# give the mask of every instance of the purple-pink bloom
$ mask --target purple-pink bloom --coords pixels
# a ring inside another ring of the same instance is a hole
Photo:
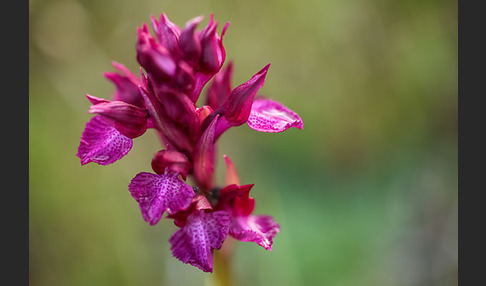
[[[87,94],[86,96],[92,105],[89,112],[102,114],[94,117],[87,123],[82,135],[77,155],[81,160],[82,165],[93,162],[103,165],[108,165],[122,158],[131,150],[133,143],[131,139],[139,136],[143,134],[147,128],[148,123],[147,118],[147,113],[143,99],[138,89],[140,80],[121,64],[113,61],[112,65],[122,73],[105,73],[105,77],[114,83],[116,88],[112,101],[92,96]]]
[[[271,251],[274,238],[276,234],[280,232],[280,226],[271,216],[261,215],[252,215],[255,205],[255,200],[248,195],[254,184],[246,185],[239,185],[239,178],[232,162],[227,156],[224,156],[226,167],[226,182],[228,185],[219,191],[219,200],[215,207],[216,210],[225,210],[229,213],[230,221],[229,234],[237,240],[244,241],[254,242],[266,249]]]
[[[276,234],[280,232],[280,227],[271,216],[259,215],[258,216],[252,215],[255,203],[253,198],[249,197],[249,193],[253,185],[247,185],[239,186],[234,184],[225,187],[219,192],[220,199],[215,209],[219,210],[220,209],[226,210],[230,216],[230,221],[229,234],[237,240],[244,241],[254,242],[266,249],[271,251],[274,238]]]

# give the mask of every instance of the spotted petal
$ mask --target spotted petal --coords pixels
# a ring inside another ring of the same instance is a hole
[[[141,172],[135,176],[130,183],[129,188],[132,196],[139,204],[144,220],[150,223],[150,225],[155,225],[161,218],[165,210],[169,214],[177,213],[176,212],[189,206],[194,195],[192,187],[179,180],[175,173],[155,174],[145,172]]]
[[[247,123],[250,128],[262,132],[269,132],[273,133],[282,132],[292,127],[295,127],[299,129],[303,129],[303,122],[299,115],[278,102],[268,99],[256,99],[253,103]]]
[[[90,162],[94,162],[101,165],[108,165],[120,159],[128,153],[132,147],[133,143],[133,140],[121,134],[116,128],[111,125],[99,115],[97,115],[88,122],[82,135],[77,155],[81,160],[81,164],[84,165]]]
[[[223,211],[219,211],[207,213],[203,210],[195,212],[189,216],[187,224],[177,231],[173,235],[170,239],[172,254],[178,259],[184,263],[188,263],[206,272],[213,272],[213,249],[220,249],[227,236],[229,227],[229,217],[227,212]]]
[[[230,227],[229,234],[238,240],[243,241],[247,241],[254,242],[266,249],[271,251],[274,236],[279,233],[280,229],[279,224],[275,222],[271,216],[266,216],[262,215],[256,216],[251,215],[249,216],[240,216],[232,218]]]

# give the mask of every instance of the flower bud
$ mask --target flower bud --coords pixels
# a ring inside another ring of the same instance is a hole
[[[197,108],[196,111],[197,114],[199,119],[199,122],[202,124],[207,117],[213,112],[213,109],[209,106],[205,105],[200,108]]]
[[[159,22],[153,17],[151,17],[153,27],[159,43],[167,49],[174,58],[178,57],[180,52],[178,46],[179,36],[181,32],[179,27],[170,21],[165,14],[161,14]]]
[[[157,174],[161,174],[165,173],[166,168],[173,172],[179,173],[182,177],[185,180],[189,171],[191,167],[191,164],[189,160],[184,154],[174,150],[162,150],[157,152],[151,163],[153,169]]]
[[[184,28],[181,33],[179,41],[179,46],[182,53],[182,59],[194,66],[198,64],[201,53],[201,44],[199,40],[195,34],[195,29],[198,24],[202,21],[203,17],[199,16],[192,19],[187,22]]]
[[[137,28],[138,36],[138,40],[136,45],[137,55],[137,60],[142,67],[146,70],[150,77],[152,77],[156,80],[164,82],[170,81],[176,73],[176,64],[167,49],[163,46],[159,44],[153,39],[148,30],[148,28],[144,23],[143,28]]]
[[[213,21],[213,15],[211,14],[210,20],[208,24],[204,30],[200,33],[201,49],[202,49],[199,64],[199,70],[204,73],[213,75],[219,71],[225,59],[226,55],[224,47],[222,43],[222,39],[227,28],[229,24],[228,22],[223,29],[221,35],[221,39],[218,35],[216,31],[218,23]]]

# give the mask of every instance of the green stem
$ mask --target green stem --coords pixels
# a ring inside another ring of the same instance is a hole
[[[232,238],[228,237],[225,241],[222,246],[220,250],[214,250],[213,257],[213,273],[211,276],[211,281],[210,285],[215,286],[230,286],[234,285],[234,281],[233,281],[231,257],[232,257],[233,251],[235,244]]]

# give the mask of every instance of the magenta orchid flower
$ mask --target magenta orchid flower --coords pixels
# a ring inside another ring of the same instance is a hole
[[[218,24],[211,15],[208,24],[201,30],[196,29],[203,19],[201,15],[188,21],[183,28],[178,27],[163,14],[157,19],[152,16],[153,36],[145,23],[137,29],[136,58],[141,67],[139,77],[122,65],[113,61],[116,72],[106,72],[104,76],[114,84],[115,91],[110,100],[86,95],[91,105],[88,112],[95,115],[86,125],[81,137],[77,155],[83,165],[92,162],[102,165],[109,165],[123,158],[133,148],[133,140],[145,134],[148,128],[153,130],[161,140],[162,148],[156,151],[151,163],[153,172],[140,172],[131,181],[128,187],[131,195],[138,204],[143,219],[152,226],[158,224],[164,214],[179,228],[170,239],[172,255],[181,261],[199,268],[205,272],[213,272],[213,251],[221,248],[228,235],[240,241],[253,242],[271,251],[274,238],[280,231],[280,225],[270,216],[253,214],[255,200],[248,195],[253,185],[241,185],[232,161],[226,155],[226,183],[221,188],[214,178],[217,139],[227,130],[245,123],[254,130],[273,133],[282,132],[292,127],[303,130],[303,122],[299,115],[282,104],[257,94],[264,84],[270,64],[265,66],[248,80],[232,89],[233,66],[231,62],[223,69],[226,53],[223,43],[223,37],[228,27],[228,22],[218,35]],[[209,83],[204,106],[196,106],[202,90]],[[189,176],[195,185],[189,185],[186,181]]]
[[[226,182],[227,186],[220,190],[218,195],[219,199],[215,209],[225,209],[230,214],[230,221],[229,234],[237,240],[254,242],[266,249],[271,251],[274,236],[280,232],[280,227],[271,216],[261,215],[252,215],[255,204],[254,198],[249,197],[249,193],[254,184],[239,186],[239,179],[233,164],[228,156],[224,156],[227,168],[227,177]]]

